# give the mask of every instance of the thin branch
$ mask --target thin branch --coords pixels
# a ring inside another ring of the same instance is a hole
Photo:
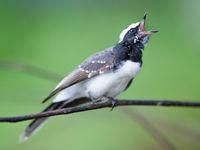
[[[23,64],[11,62],[0,61],[0,67],[5,69],[10,70],[21,72],[34,76],[36,76],[40,78],[47,79],[51,81],[55,81],[57,82],[59,81],[64,77],[53,72],[47,71],[47,70],[32,66]],[[147,119],[140,114],[138,113],[135,114],[135,111],[133,114],[130,110],[129,113],[129,114],[132,118],[137,120],[142,126],[146,128],[146,129],[159,144],[165,149],[175,149],[175,147],[155,129]],[[24,116],[18,116],[21,118],[12,117],[10,117],[0,118],[1,123],[2,122],[16,122],[23,121],[36,118],[37,115],[37,118],[44,117],[45,117],[45,114],[41,115],[40,115],[41,113],[37,114],[33,114],[32,117],[33,118],[27,118],[28,115]],[[65,114],[61,112],[63,111],[63,110],[59,113],[58,111],[57,114],[60,115]],[[54,113],[47,115],[50,116],[56,115],[55,111]],[[65,110],[66,112],[70,112],[70,110]],[[71,111],[73,111],[72,109]],[[82,111],[84,111],[83,109]],[[31,116],[30,114],[29,116]],[[158,142],[159,141],[161,142]]]
[[[157,128],[161,128],[164,127],[166,131],[167,129],[168,131],[166,132],[170,133],[168,132],[174,133],[172,134],[178,136],[186,141],[191,141],[195,143],[199,143],[200,139],[200,134],[199,130],[198,132],[193,130],[192,128],[187,128],[182,126],[182,124],[180,125],[175,124],[171,122],[165,120],[165,121],[159,119],[159,120],[156,121]]]
[[[155,140],[161,147],[162,149],[167,150],[176,150],[175,146],[163,135],[160,133],[148,119],[136,111],[131,109],[127,109],[126,107],[126,109],[122,108],[121,110],[129,116],[135,120],[143,126],[143,128],[147,130],[148,132]]]
[[[9,62],[4,62],[0,61],[0,67],[4,68],[5,69],[12,70],[25,73],[31,75],[31,76],[35,76],[41,78],[49,79],[51,81],[55,81],[57,82],[63,78],[62,76],[57,74],[53,72],[47,71],[47,70],[36,67],[34,67],[27,65],[17,63]],[[175,148],[172,143],[171,143],[155,128],[154,127],[145,117],[137,112],[131,112],[133,111],[129,109],[125,109],[129,111],[123,111],[123,108],[122,111],[126,113],[134,120],[135,120],[145,128],[149,133],[156,141],[159,145],[160,144],[163,149],[170,150],[174,150]]]
[[[10,62],[6,61],[0,61],[0,68],[7,69],[7,70],[11,70],[19,72],[22,72],[30,75],[39,77],[45,79],[47,79],[51,81],[55,81],[59,82],[64,76],[62,76],[58,74],[36,67],[32,66],[19,63]]]
[[[21,116],[11,117],[0,117],[0,122],[16,122],[34,119],[38,118],[47,117],[58,115],[66,114],[70,114],[78,112],[86,111],[91,110],[109,107],[113,106],[111,101],[106,101],[106,102],[94,104],[90,104],[85,106],[74,107],[68,108],[45,112],[33,114]],[[200,102],[192,102],[176,101],[158,100],[116,100],[117,106],[126,106],[131,105],[150,106],[171,106],[188,107],[200,107]]]

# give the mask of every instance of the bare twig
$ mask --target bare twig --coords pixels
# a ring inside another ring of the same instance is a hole
[[[162,149],[167,150],[176,150],[175,146],[169,141],[168,140],[165,136],[160,133],[148,119],[136,111],[135,110],[133,111],[132,109],[122,108],[121,110],[127,114],[129,116],[135,120],[142,125],[155,140],[161,147]]]
[[[0,117],[0,122],[17,122],[22,121],[39,118],[46,117],[47,117],[64,114],[68,114],[85,111],[97,109],[109,107],[113,106],[111,101],[106,101],[106,102],[94,104],[90,104],[85,106],[74,107],[68,108],[52,111],[45,112],[33,114],[21,116],[11,117]],[[194,107],[200,107],[200,102],[192,102],[176,101],[158,100],[116,100],[117,106],[124,106],[133,105],[152,106],[169,106]]]
[[[10,62],[6,61],[0,61],[0,68],[2,68],[11,70],[19,72],[22,72],[30,75],[39,77],[45,79],[47,79],[51,81],[56,81],[58,82],[64,77],[60,75],[43,69],[36,67],[32,66],[19,63]]]
[[[196,131],[192,128],[187,128],[182,126],[182,123],[181,125],[179,124],[180,125],[175,124],[172,122],[166,121],[165,119],[165,121],[161,119],[155,121],[157,126],[155,127],[160,128],[164,127],[166,131],[167,129],[168,131],[167,130],[168,134],[170,132],[174,135],[178,136],[185,140],[186,141],[191,141],[195,143],[199,143],[200,139],[200,134],[199,130],[198,132]]]
[[[47,71],[47,70],[32,66],[18,63],[10,62],[0,61],[0,67],[6,69],[21,72],[34,76],[47,79],[51,81],[55,81],[57,82],[59,81],[64,77],[53,72]],[[176,148],[161,134],[152,125],[146,118],[141,115],[141,114],[129,111],[128,113],[132,118],[137,120],[152,136],[163,148],[168,150],[168,149],[172,150]],[[48,114],[41,113],[29,115],[14,117],[4,117],[0,118],[0,121],[3,122],[16,122],[23,121],[31,119],[43,117],[47,116],[60,115],[69,113],[78,112],[78,110],[74,108],[67,108],[67,110],[64,109],[62,110],[52,112],[48,112]],[[86,106],[89,107],[85,110],[98,109],[93,105],[92,104],[91,109],[89,109],[90,106]],[[84,110],[84,108],[79,108],[80,111],[84,111]],[[104,107],[108,107],[110,106],[106,106]],[[159,103],[158,101],[157,106]]]

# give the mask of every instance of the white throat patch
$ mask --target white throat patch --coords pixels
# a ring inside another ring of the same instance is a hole
[[[132,24],[127,27],[127,28],[122,31],[120,35],[120,39],[118,43],[120,43],[124,38],[128,31],[132,28],[134,28],[139,25],[139,22]]]

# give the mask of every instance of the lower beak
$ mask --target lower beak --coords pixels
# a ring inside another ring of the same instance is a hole
[[[160,31],[157,30],[149,30],[151,31],[146,31],[142,34],[151,35],[155,33]]]

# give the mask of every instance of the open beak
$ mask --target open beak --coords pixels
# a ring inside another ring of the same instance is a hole
[[[153,30],[147,31],[144,30],[146,18],[146,12],[145,14],[140,22],[139,29],[138,30],[138,34],[142,36],[151,35],[154,33],[159,32],[157,30]]]

